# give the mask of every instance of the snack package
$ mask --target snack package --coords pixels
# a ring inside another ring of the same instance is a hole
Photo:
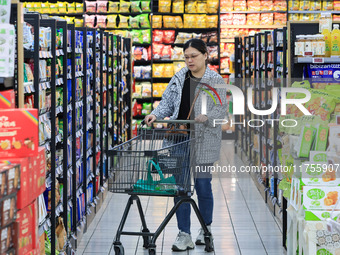
[[[108,1],[104,1],[100,0],[101,1],[97,1],[97,12],[99,12],[106,13],[107,11],[107,7]]]
[[[134,16],[130,16],[129,20],[130,24],[130,27],[133,28],[139,28],[139,24],[140,18],[139,16],[132,17]]]
[[[164,28],[175,28],[174,16],[163,16],[163,24]]]
[[[183,28],[183,21],[181,16],[174,16],[175,27],[178,28]]]
[[[119,12],[124,13],[128,13],[130,12],[130,8],[131,2],[129,2],[121,0],[120,3],[120,8]]]
[[[220,3],[220,12],[228,12],[233,11],[233,1],[227,0],[221,0]]]
[[[171,58],[171,56],[172,50],[171,45],[164,45],[161,52],[161,59],[168,60],[172,59]]]
[[[234,14],[233,17],[233,25],[245,25],[246,23],[246,14]]]
[[[322,3],[322,11],[332,11],[334,9],[333,5],[333,1],[327,0],[323,0]]]
[[[194,0],[190,0],[186,2],[185,7],[185,13],[197,13],[197,2]]]
[[[74,2],[72,3],[67,3],[68,14],[69,13],[75,13],[76,11],[76,6]],[[51,3],[50,6],[51,8]]]
[[[174,60],[184,60],[183,49],[184,48],[178,47],[174,47],[172,50],[172,54],[171,59]]]
[[[274,25],[284,25],[282,26],[286,25],[287,17],[286,13],[274,13]]]
[[[300,19],[300,18],[299,14],[289,14],[288,17],[289,21],[299,21]]]
[[[119,26],[117,27],[122,28],[129,28],[129,21],[128,23],[129,18],[128,16],[120,15],[119,14],[119,18],[120,22],[119,20]]]
[[[174,74],[174,68],[173,64],[164,64],[163,77],[169,77],[169,78],[173,76]]]
[[[207,28],[216,28],[218,24],[218,15],[207,15],[206,18],[206,24]]]
[[[320,125],[318,125],[317,130],[315,141],[315,143],[314,150],[319,151],[326,151],[328,139],[328,134],[329,130],[328,126]]]
[[[183,68],[187,66],[186,65],[185,62],[177,62],[177,61],[173,63],[173,70],[174,74],[178,72]]]
[[[151,12],[151,6],[150,8],[151,1],[149,0],[145,0],[147,1],[141,1],[142,12]]]
[[[265,1],[261,1],[261,11],[273,11],[274,7],[274,6],[272,1],[264,0]]]
[[[76,13],[82,13],[84,9],[83,4],[84,3],[80,3],[76,2],[75,4],[76,8]]]
[[[149,14],[141,14],[140,16],[139,14],[139,19],[141,29],[142,28],[151,28],[151,26],[149,20]]]
[[[153,33],[153,42],[158,43],[162,43],[163,41],[164,32],[161,30],[154,30]]]
[[[303,190],[303,206],[305,210],[321,210],[319,209],[331,210],[333,209],[338,199],[340,191],[340,187],[323,187],[305,186]],[[339,211],[339,208],[334,209]]]
[[[141,66],[141,78],[144,79],[150,79],[151,77],[151,66]]]
[[[159,1],[159,7],[158,12],[166,13],[170,13],[171,11],[171,0],[165,0],[163,1]]]
[[[231,14],[221,14],[220,17],[220,24],[221,28],[228,26],[233,24],[233,13],[229,13]]]
[[[182,15],[184,16],[184,28],[195,28],[197,27],[197,23],[196,23],[197,21],[195,16],[193,15],[187,14]],[[200,24],[202,23],[201,21]]]
[[[208,33],[209,43],[218,43],[218,38],[217,31],[213,32]]]
[[[316,130],[314,127],[310,127],[306,126],[302,128],[301,133],[299,137],[299,139],[295,147],[296,152],[297,150],[298,156],[299,157],[303,158],[307,158],[309,157],[309,153],[311,149],[311,147],[315,137]]]
[[[109,1],[108,4],[109,2],[108,7],[108,12],[115,13],[119,12],[119,2],[117,2]]]
[[[260,13],[256,13],[258,14],[248,14],[247,17],[247,25],[260,25]]]
[[[234,10],[237,11],[247,11],[247,5],[246,1],[242,1],[244,0],[240,1],[234,1]]]
[[[184,13],[184,0],[174,0],[172,3],[172,13]]]
[[[310,0],[301,0],[300,3],[300,5],[299,10],[302,11],[306,11],[310,9],[311,8],[311,4]]]
[[[131,12],[134,13],[142,12],[142,11],[140,7],[140,1],[131,1]]]
[[[248,12],[249,11],[261,11],[261,3],[260,1],[256,1],[250,0],[252,1],[247,1]]]
[[[333,4],[334,11],[340,11],[340,1],[334,1]],[[334,21],[334,16],[333,19]]]
[[[165,43],[169,44],[173,44],[175,40],[175,30],[164,30],[163,33],[163,38],[162,42]]]
[[[117,28],[117,15],[107,15],[107,28]]]
[[[189,33],[179,32],[176,37],[175,44],[184,44],[186,41],[191,39],[192,38],[192,34]]]
[[[106,28],[106,21],[107,17],[104,15],[96,15],[97,21],[97,28]]]
[[[85,26],[87,27],[94,28],[94,21],[96,16],[94,15],[85,15],[87,14],[84,15],[85,19]]]
[[[86,8],[86,12],[91,13],[95,13],[96,11],[96,2],[89,1],[85,1]],[[59,11],[61,11],[60,5],[59,6]],[[66,13],[66,8],[65,11],[63,11],[61,12]]]
[[[198,1],[197,4],[197,13],[206,13],[207,11],[207,3],[202,1]]]
[[[261,24],[266,25],[273,25],[273,17],[274,19],[273,15],[274,17],[273,13],[261,13]]]
[[[84,25],[84,20],[82,19],[74,19],[75,28],[76,27],[83,27]]]
[[[163,47],[165,46],[163,44],[153,43],[153,59],[161,59]]]
[[[160,15],[152,15],[152,24],[153,28],[162,28],[162,17],[164,16]]]
[[[289,0],[288,5],[288,9],[291,11],[299,11],[300,5],[300,4],[299,0]]]
[[[286,11],[287,9],[287,2],[285,1],[277,0],[279,1],[274,1],[274,11]]]
[[[153,77],[164,77],[163,72],[164,74],[164,65],[162,64],[153,64],[153,68],[152,69],[153,73]]]
[[[140,30],[140,32],[142,36],[143,43],[150,44],[151,42],[151,30],[149,29],[145,29],[147,30]]]
[[[67,13],[67,6],[65,2],[58,2],[58,6],[59,12],[63,13]],[[96,8],[96,4],[94,1],[94,8],[95,8]],[[95,9],[94,10],[95,13]],[[87,1],[86,2],[87,4]],[[40,11],[41,13],[41,10]]]
[[[208,1],[207,2],[207,13],[211,13],[216,14],[218,11],[219,5],[219,1],[217,0],[210,0]]]

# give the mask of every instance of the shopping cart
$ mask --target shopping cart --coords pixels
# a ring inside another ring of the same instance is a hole
[[[174,215],[179,206],[184,203],[191,204],[204,231],[205,243],[205,251],[210,252],[214,250],[212,236],[204,222],[196,203],[191,197],[194,192],[194,168],[196,156],[194,146],[199,139],[195,140],[194,131],[179,129],[148,129],[138,128],[138,135],[132,139],[124,143],[113,148],[108,154],[113,162],[111,177],[109,180],[109,191],[115,193],[125,193],[130,195],[115,238],[114,245],[114,250],[116,255],[124,255],[124,248],[120,240],[121,235],[143,236],[143,247],[148,249],[150,255],[156,254],[156,240]],[[174,206],[154,233],[149,232],[139,197],[143,195],[150,196],[179,197],[179,201]],[[134,201],[136,202],[142,225],[142,232],[127,232],[123,230],[129,212]],[[172,121],[161,121],[173,125],[188,123],[192,125],[195,121],[170,120]]]

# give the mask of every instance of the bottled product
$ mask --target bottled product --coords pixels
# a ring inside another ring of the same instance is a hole
[[[325,57],[325,42],[324,35],[320,34],[322,35],[317,35],[317,57]]]
[[[313,52],[312,43],[312,42],[314,38],[314,36],[312,35],[306,35],[305,38],[305,53],[308,52],[308,53]]]
[[[335,24],[334,27],[334,28],[331,33],[331,56],[339,56],[340,54],[340,35],[339,24]]]
[[[325,57],[330,57],[331,55],[331,34],[329,30],[330,29],[323,29],[322,34],[324,35],[325,47]]]

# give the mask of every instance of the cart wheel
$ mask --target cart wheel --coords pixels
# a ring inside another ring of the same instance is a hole
[[[143,236],[143,246],[144,248],[148,248],[149,246],[149,245],[151,238],[150,236]],[[144,233],[149,233],[151,232],[147,229],[141,231]]]
[[[114,247],[115,255],[124,255],[124,247],[121,245],[115,245]]]
[[[156,250],[154,248],[150,248],[149,251],[149,255],[155,255],[156,254]]]
[[[210,237],[206,237],[204,238],[205,242],[205,250],[206,252],[210,252],[214,251],[213,240],[212,236],[208,236]]]

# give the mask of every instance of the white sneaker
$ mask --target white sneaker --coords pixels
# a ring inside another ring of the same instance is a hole
[[[194,244],[193,242],[190,234],[180,231],[176,239],[176,240],[173,245],[172,248],[173,251],[184,251],[189,249],[193,249],[194,248]]]
[[[198,236],[197,236],[195,244],[198,245],[205,245],[204,234],[204,230],[201,228],[200,228]],[[211,234],[211,227],[210,225],[206,227],[208,228],[208,229]]]

